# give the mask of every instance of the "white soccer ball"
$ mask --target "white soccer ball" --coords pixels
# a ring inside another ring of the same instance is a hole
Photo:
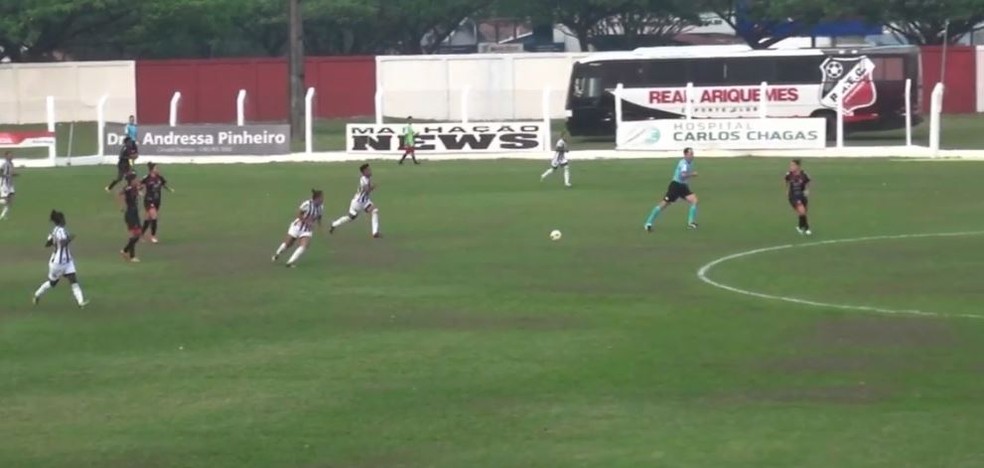
[[[550,239],[554,241],[560,240],[562,236],[562,235],[561,231],[557,230],[553,230],[550,234]]]

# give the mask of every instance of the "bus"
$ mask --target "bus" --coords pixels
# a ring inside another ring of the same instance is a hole
[[[771,118],[818,117],[827,118],[828,135],[835,136],[837,102],[843,96],[845,131],[894,129],[905,127],[905,81],[910,78],[913,124],[917,124],[921,81],[921,64],[918,47],[904,46],[822,49],[772,49],[758,50],[742,45],[715,45],[641,48],[632,51],[597,53],[576,61],[573,68],[566,103],[568,132],[580,136],[609,136],[615,134],[614,89],[622,83],[623,120],[679,119],[687,115],[687,83],[691,84],[691,118],[760,118],[761,83],[766,82],[766,114]]]

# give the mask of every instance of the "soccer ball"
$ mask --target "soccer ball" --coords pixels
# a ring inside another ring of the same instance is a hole
[[[561,231],[557,230],[553,230],[550,234],[550,239],[554,241],[560,240],[562,236],[562,235]]]

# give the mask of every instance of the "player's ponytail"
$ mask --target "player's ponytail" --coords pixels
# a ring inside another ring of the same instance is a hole
[[[320,198],[323,194],[323,191],[315,189],[312,188],[311,191],[312,195],[312,199],[316,199]]]
[[[65,214],[56,210],[52,210],[50,214],[49,219],[55,224],[62,227],[65,223]]]

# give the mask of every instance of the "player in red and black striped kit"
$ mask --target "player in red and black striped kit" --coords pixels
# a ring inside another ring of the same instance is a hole
[[[789,170],[786,174],[784,179],[789,203],[798,215],[799,220],[797,230],[800,234],[807,235],[813,235],[807,217],[808,205],[808,194],[809,196],[808,184],[812,181],[802,168],[802,161],[798,159],[793,159],[790,164]]]
[[[140,184],[136,174],[131,173],[126,176],[127,184],[119,194],[118,198],[124,215],[124,221],[130,237],[125,247],[121,252],[121,254],[125,260],[135,263],[140,262],[136,255],[136,245],[140,238],[142,233],[138,206],[140,194]]]
[[[138,157],[138,153],[136,143],[128,137],[126,137],[122,148],[118,157],[117,168],[117,177],[105,188],[106,192],[111,192],[115,186],[125,178],[129,174],[133,173],[133,163]]]
[[[152,162],[148,164],[148,175],[143,178],[140,183],[144,190],[144,207],[146,212],[147,218],[143,223],[141,234],[146,236],[148,229],[152,232],[149,239],[154,244],[158,243],[157,235],[158,225],[158,217],[162,204],[162,193],[164,188],[173,193],[173,189],[168,185],[167,181],[160,173],[156,164]]]

